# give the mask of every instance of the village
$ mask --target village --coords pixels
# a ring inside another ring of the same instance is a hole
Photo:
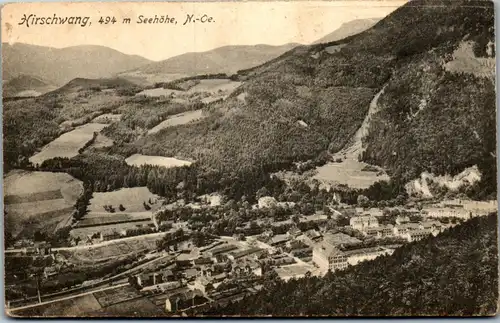
[[[153,304],[159,312],[180,315],[203,311],[211,307],[224,306],[262,289],[269,280],[278,279],[286,281],[307,276],[322,276],[330,272],[334,274],[347,268],[378,257],[391,256],[401,245],[438,235],[448,229],[474,217],[486,215],[496,209],[496,203],[455,200],[426,205],[422,208],[411,207],[377,208],[332,208],[331,212],[317,211],[309,215],[296,215],[281,221],[266,221],[261,219],[238,224],[232,236],[204,233],[201,240],[194,221],[159,220],[165,207],[158,208],[150,218],[135,222],[148,221],[143,232],[139,226],[130,234],[132,229],[122,230],[109,230],[114,224],[118,228],[123,223],[105,224],[107,231],[99,231],[99,226],[90,226],[85,229],[94,228],[73,247],[52,248],[46,243],[38,243],[29,247],[7,250],[7,257],[52,258],[51,265],[43,267],[44,279],[55,278],[68,262],[68,258],[61,257],[76,247],[83,252],[110,246],[121,243],[136,245],[148,238],[152,241],[143,247],[144,251],[139,261],[126,272],[99,282],[123,282],[112,290],[114,296],[109,296],[110,291],[94,293],[95,297],[103,293],[115,301],[104,302],[101,306],[139,300]],[[252,208],[263,210],[288,206],[267,196],[260,198]],[[191,204],[191,208],[202,210],[218,206],[220,201],[213,199],[203,202]],[[69,289],[98,286],[87,281]],[[172,204],[166,207],[172,209]]]

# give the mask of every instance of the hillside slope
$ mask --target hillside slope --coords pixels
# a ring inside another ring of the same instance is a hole
[[[404,190],[404,184],[426,170],[439,174],[450,173],[454,175],[466,168],[476,164],[484,175],[481,183],[467,192],[472,196],[484,198],[493,195],[496,190],[495,145],[495,96],[493,79],[450,68],[445,64],[454,60],[454,52],[461,47],[464,39],[472,44],[473,52],[472,61],[491,60],[493,36],[493,5],[488,1],[432,1],[420,0],[410,2],[397,10],[365,32],[331,43],[297,47],[259,66],[239,72],[237,78],[244,83],[230,99],[213,107],[211,116],[194,125],[170,128],[131,145],[116,148],[116,152],[126,155],[138,152],[150,155],[182,156],[196,160],[212,174],[218,172],[225,181],[230,175],[242,182],[247,175],[254,179],[255,174],[290,167],[294,162],[314,159],[324,152],[337,152],[350,142],[363,122],[373,97],[385,86],[385,90],[378,99],[378,112],[371,116],[369,132],[364,140],[364,161],[384,167],[393,179],[395,195]],[[245,97],[243,101],[235,97],[244,93]],[[417,107],[425,99],[425,109]],[[308,127],[298,126],[299,121],[304,122]]]
[[[383,18],[371,18],[369,19],[359,19],[353,20],[343,24],[336,30],[332,32],[313,42],[313,44],[327,43],[339,40],[357,34],[366,30],[373,26]]]
[[[156,73],[193,75],[204,74],[225,73],[230,74],[234,73],[241,69],[245,69],[259,65],[280,55],[299,44],[287,44],[280,46],[263,45],[245,46],[225,46],[208,51],[182,54],[162,61],[149,64],[138,69],[141,73],[152,74]]]
[[[384,256],[369,262],[364,262],[339,273],[327,274],[324,278],[310,277],[295,279],[285,283],[271,276],[264,290],[224,309],[214,309],[204,315],[232,315],[319,316],[323,315],[334,316],[445,316],[495,315],[497,310],[498,284],[497,213],[485,217],[475,218],[462,225],[447,230],[436,237],[428,238],[419,242],[406,245],[396,250],[392,256]]]
[[[54,87],[49,84],[45,81],[36,77],[29,75],[22,74],[16,77],[15,77],[4,83],[3,90],[3,97],[24,96],[37,96],[49,91],[54,88]]]
[[[55,48],[18,43],[12,44],[2,43],[2,60],[3,78],[7,80],[18,76],[24,74],[43,79],[54,85],[62,85],[77,77],[86,78],[97,78],[110,77],[119,72],[151,63],[151,61],[142,57],[134,55],[127,55],[113,49],[102,46],[86,45],[63,48],[59,49]]]

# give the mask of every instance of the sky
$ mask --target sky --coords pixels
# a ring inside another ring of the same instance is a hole
[[[8,4],[2,10],[2,42],[14,43],[18,42],[60,48],[81,45],[100,45],[109,47],[127,54],[139,55],[152,60],[161,60],[188,52],[200,52],[227,45],[253,45],[258,44],[281,45],[294,42],[304,44],[310,43],[339,28],[343,23],[357,19],[384,17],[405,3],[399,0],[359,1],[312,1],[220,2],[131,2],[101,3],[97,2],[79,3],[28,3]],[[75,17],[90,17],[84,27],[79,24],[42,24],[40,19],[37,24],[33,24],[35,18],[49,18],[51,23],[55,14],[58,18]],[[138,23],[141,15],[148,18],[167,16],[176,19],[177,23],[149,24]],[[105,22],[106,17],[115,17],[117,23],[99,24],[101,16]],[[190,22],[184,25],[188,15],[205,21]],[[23,19],[25,14],[28,19],[29,27]],[[124,23],[124,18],[131,18],[130,23]],[[211,16],[212,22],[206,21]]]

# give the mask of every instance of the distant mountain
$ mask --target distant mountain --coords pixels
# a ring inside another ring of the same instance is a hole
[[[24,96],[38,96],[55,88],[49,84],[45,81],[39,78],[29,75],[22,74],[16,77],[15,77],[4,83],[3,88],[3,97]]]
[[[7,81],[20,75],[29,75],[35,78],[43,79],[47,82],[54,85],[62,85],[77,77],[88,78],[100,78],[111,77],[121,71],[133,69],[152,62],[148,59],[134,55],[128,55],[104,46],[86,45],[63,48],[62,49],[18,43],[12,44],[2,43],[2,59],[3,79]]]
[[[245,69],[259,65],[284,53],[299,45],[294,43],[290,43],[282,46],[260,45],[256,45],[226,46],[203,52],[187,53],[176,56],[159,62],[155,62],[139,68],[137,70],[146,74],[181,74],[189,76],[201,74],[226,73],[232,74],[242,69]]]
[[[313,44],[327,43],[339,40],[357,34],[366,30],[370,28],[376,24],[376,23],[382,19],[382,17],[378,18],[360,19],[350,21],[341,25],[338,29],[313,42]]]

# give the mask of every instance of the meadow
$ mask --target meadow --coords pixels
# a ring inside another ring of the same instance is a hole
[[[83,191],[83,187],[82,182],[65,173],[39,172],[32,172],[15,170],[8,173],[4,179],[5,209],[6,213],[5,218],[5,229],[12,235],[30,236],[37,230],[48,231],[52,231],[59,227],[59,223],[66,223],[72,212],[76,201]]]
[[[41,165],[46,160],[58,157],[67,158],[71,158],[79,154],[79,150],[88,142],[93,138],[95,132],[101,131],[107,125],[95,123],[89,123],[63,134],[42,148],[40,152],[36,154],[29,159],[31,163]]]

